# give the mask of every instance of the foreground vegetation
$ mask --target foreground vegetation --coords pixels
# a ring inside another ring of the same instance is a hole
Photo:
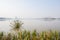
[[[38,33],[34,30],[32,33],[28,31],[18,32],[17,34],[11,33],[5,34],[2,32],[0,32],[0,40],[60,40],[60,33],[56,32],[57,31],[53,32],[52,31],[46,32],[42,32]]]
[[[12,22],[10,26],[13,28],[10,30],[13,30],[9,33],[5,34],[4,32],[0,32],[0,40],[60,40],[60,33],[56,31],[50,30],[51,31],[46,31],[40,32],[40,33],[35,30],[31,32],[26,30],[23,31],[21,30],[22,26],[23,23],[21,21],[17,20],[13,22],[13,24]]]

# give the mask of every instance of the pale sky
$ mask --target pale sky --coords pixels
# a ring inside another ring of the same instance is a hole
[[[48,17],[60,17],[60,0],[0,0],[0,17],[12,17],[12,18],[16,17],[29,18],[35,18]]]

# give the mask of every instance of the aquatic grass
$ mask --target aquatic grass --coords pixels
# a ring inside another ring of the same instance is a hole
[[[0,32],[0,40],[60,40],[60,36],[59,35],[60,33],[56,31],[52,32],[51,31],[47,32],[46,31],[42,32],[41,31],[38,35],[37,32],[35,30],[32,32],[28,31],[24,30],[26,31],[18,32],[18,35],[13,34],[12,36],[12,33],[8,33],[7,35],[5,34],[4,36],[4,33]]]
[[[18,20],[14,20],[11,24],[10,22],[10,25],[12,29],[12,30],[17,31],[21,31],[21,28],[23,24],[22,22]]]

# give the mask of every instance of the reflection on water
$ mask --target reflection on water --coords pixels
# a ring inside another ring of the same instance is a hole
[[[60,21],[58,20],[49,21],[39,20],[20,20],[24,23],[22,27],[26,30],[30,30],[31,31],[35,29],[40,32],[41,31],[48,30],[52,29],[50,30],[60,30]],[[5,32],[10,31],[11,26],[10,28],[9,24],[10,26],[10,22],[13,22],[13,20],[9,20],[5,21],[0,21],[0,31],[7,31]]]

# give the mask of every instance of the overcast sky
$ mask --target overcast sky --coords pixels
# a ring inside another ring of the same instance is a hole
[[[60,0],[0,0],[0,17],[13,17],[11,18],[16,17],[29,18],[35,18],[48,17],[60,17]]]

